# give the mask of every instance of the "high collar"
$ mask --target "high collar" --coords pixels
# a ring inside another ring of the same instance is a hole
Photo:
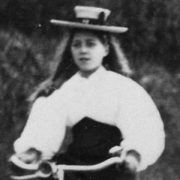
[[[107,70],[102,66],[100,66],[97,70],[87,77],[82,76],[81,72],[79,70],[78,75],[78,76],[83,79],[90,80],[90,81],[93,80],[97,79],[99,77],[103,76],[105,72],[106,74]]]

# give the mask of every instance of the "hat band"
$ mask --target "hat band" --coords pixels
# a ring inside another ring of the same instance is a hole
[[[105,22],[99,19],[95,19],[85,18],[76,18],[76,21],[81,23],[86,24],[99,25],[105,25]]]

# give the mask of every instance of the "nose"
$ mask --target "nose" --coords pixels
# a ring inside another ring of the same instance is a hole
[[[84,45],[83,44],[80,48],[80,53],[86,53],[87,51],[87,47]]]

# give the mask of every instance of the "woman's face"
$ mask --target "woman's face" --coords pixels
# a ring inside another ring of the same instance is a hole
[[[108,45],[104,43],[94,34],[90,32],[76,32],[74,36],[73,37],[71,45],[71,51],[73,59],[75,63],[78,67],[81,72],[86,72],[84,73],[92,72],[96,71],[102,64],[103,59],[108,53]]]

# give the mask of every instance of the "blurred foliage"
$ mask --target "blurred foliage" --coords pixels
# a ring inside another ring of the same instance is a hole
[[[179,38],[180,34],[180,2],[177,0],[170,0],[172,1],[164,0],[123,0],[119,1],[115,0],[72,0],[53,0],[53,3],[49,0],[33,0],[29,1],[21,0],[11,0],[3,1],[1,0],[0,13],[0,24],[6,27],[12,27],[12,26],[29,35],[35,32],[40,34],[53,35],[60,34],[61,29],[50,25],[49,20],[53,18],[66,19],[64,20],[71,19],[73,15],[72,8],[75,5],[80,5],[101,6],[112,10],[112,15],[109,20],[112,24],[125,26],[129,27],[129,32],[121,37],[123,46],[130,57],[135,61],[153,61],[164,65],[171,71],[179,71],[180,61],[180,54],[179,50],[180,42]]]
[[[155,102],[161,114],[164,123],[166,135],[166,145],[165,150],[162,156],[157,164],[151,168],[147,169],[149,170],[143,174],[144,179],[157,179],[157,180],[161,179],[165,180],[176,179],[178,180],[180,177],[179,168],[180,170],[180,160],[178,159],[180,152],[180,120],[179,122],[180,117],[180,113],[179,109],[180,105],[180,79],[178,74],[170,74],[164,67],[146,63],[141,66],[137,73],[139,77],[138,82],[148,91]]]
[[[123,0],[119,1],[115,0],[73,0],[56,0],[52,1],[46,0],[33,0],[29,1],[21,0],[8,0],[4,1],[0,0],[0,22],[1,26],[0,31],[0,126],[0,179],[6,180],[8,178],[6,174],[8,156],[12,153],[12,143],[19,135],[25,125],[29,109],[29,103],[27,99],[39,83],[45,80],[49,75],[52,67],[54,63],[53,58],[54,52],[61,37],[61,29],[50,25],[49,21],[51,18],[72,19],[72,7],[77,4],[106,7],[112,10],[112,18],[108,20],[115,25],[129,26],[129,33],[118,36],[120,40],[132,67],[135,71],[134,79],[140,83],[151,95],[159,109],[165,125],[166,137],[166,147],[162,156],[156,164],[140,174],[140,179],[147,180],[176,180],[180,179],[180,161],[178,158],[180,151],[180,75],[179,71],[180,67],[180,52],[178,51],[180,46],[180,22],[180,2],[177,0]]]
[[[27,119],[29,103],[27,100],[28,96],[33,92],[35,87],[41,82],[47,78],[49,74],[49,67],[52,62],[48,60],[51,59],[51,54],[53,51],[55,44],[52,40],[46,40],[41,37],[41,41],[37,36],[30,39],[24,35],[20,33],[15,30],[5,31],[1,30],[0,33],[0,108],[0,152],[1,150],[0,157],[0,180],[2,175],[4,175],[5,170],[4,170],[7,159],[8,154],[11,153],[12,147],[11,148],[12,143],[17,137],[21,131],[25,123],[26,118]]]

